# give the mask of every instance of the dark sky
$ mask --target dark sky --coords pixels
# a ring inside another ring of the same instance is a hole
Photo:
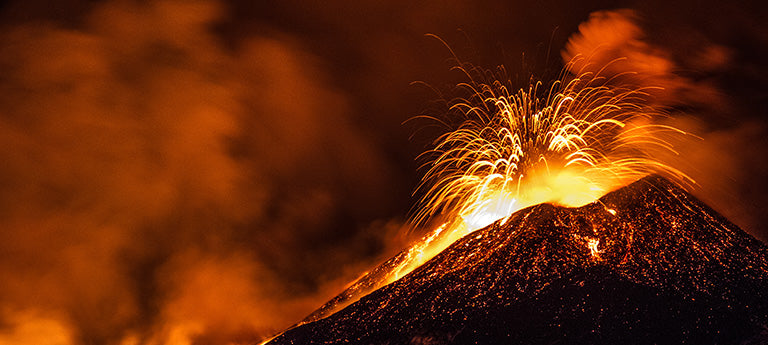
[[[758,2],[642,1],[255,1],[6,1],[0,8],[0,153],[5,163],[0,169],[0,282],[2,311],[0,339],[18,343],[41,343],[23,329],[35,324],[69,343],[113,344],[129,338],[142,343],[164,343],[175,337],[200,341],[261,338],[300,319],[366,269],[406,245],[406,221],[415,199],[411,195],[420,177],[416,158],[436,135],[427,122],[405,120],[440,109],[439,97],[431,88],[445,92],[462,79],[445,44],[427,34],[437,35],[463,60],[489,69],[504,64],[511,79],[526,88],[531,74],[548,82],[563,69],[561,50],[594,11],[630,9],[641,32],[619,52],[653,58],[668,64],[661,80],[672,90],[666,97],[676,124],[704,139],[681,144],[680,167],[700,183],[693,192],[755,237],[768,241],[768,136],[767,106],[768,96],[768,14]],[[610,36],[608,31],[588,34]]]
[[[701,167],[708,183],[726,197],[740,200],[718,201],[706,191],[697,191],[748,231],[764,240],[768,238],[764,226],[768,221],[763,214],[766,190],[761,178],[766,172],[766,155],[759,149],[768,145],[764,136],[766,117],[762,110],[767,99],[768,78],[765,61],[768,56],[768,27],[764,23],[765,6],[747,2],[592,1],[582,2],[548,1],[526,2],[492,1],[464,1],[388,2],[382,5],[356,1],[340,2],[284,2],[268,4],[234,1],[235,16],[220,26],[221,33],[236,45],[239,39],[255,35],[289,38],[319,59],[328,82],[343,91],[351,107],[350,119],[370,138],[395,170],[397,186],[387,192],[397,198],[395,212],[400,215],[414,201],[407,196],[420,178],[414,158],[423,151],[434,133],[413,136],[420,124],[402,123],[412,117],[424,113],[437,96],[425,87],[409,85],[416,80],[446,91],[462,76],[448,70],[454,63],[444,44],[424,34],[434,34],[446,41],[461,59],[490,69],[503,64],[512,77],[525,86],[530,75],[546,80],[556,77],[563,65],[560,53],[568,39],[593,11],[627,8],[635,11],[649,47],[674,63],[673,72],[695,84],[714,89],[720,102],[680,101],[675,110],[700,119],[695,134],[705,137],[712,136],[724,154],[738,156],[735,162],[720,162],[715,155],[709,165],[737,165],[732,172],[713,172],[711,168]],[[748,155],[735,143],[720,143],[715,140],[730,133],[748,131],[743,127],[751,127]],[[707,57],[724,50],[728,61],[715,68],[706,67]],[[744,211],[726,210],[733,201]],[[709,175],[723,173],[721,181]]]

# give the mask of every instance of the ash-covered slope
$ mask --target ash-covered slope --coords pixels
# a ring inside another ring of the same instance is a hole
[[[549,344],[688,343],[693,344],[768,343],[768,247],[741,230],[691,195],[658,176],[650,176],[605,196],[600,201],[578,208],[566,208],[543,204],[519,211],[503,225],[495,224],[468,235],[405,277],[372,293],[329,317],[294,328],[272,340],[269,344]]]

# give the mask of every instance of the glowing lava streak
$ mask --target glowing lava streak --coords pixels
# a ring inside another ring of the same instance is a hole
[[[470,81],[459,85],[468,95],[451,103],[448,122],[458,123],[457,127],[438,138],[433,149],[423,154],[429,158],[428,168],[420,188],[423,194],[415,221],[418,225],[437,217],[447,221],[410,249],[406,258],[391,271],[383,285],[398,279],[440,252],[457,239],[506,217],[523,208],[545,202],[572,207],[581,206],[596,200],[604,194],[652,173],[659,173],[678,181],[694,182],[681,172],[655,159],[660,151],[675,152],[668,140],[670,136],[687,134],[677,129],[656,123],[665,113],[649,105],[649,95],[642,89],[631,89],[612,79],[590,72],[577,74],[566,81],[557,81],[539,98],[541,82],[532,83],[528,88],[510,94],[510,87],[486,71],[475,68],[457,67],[468,76]]]

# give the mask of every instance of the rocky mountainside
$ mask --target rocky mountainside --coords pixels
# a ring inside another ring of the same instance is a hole
[[[377,290],[332,315],[291,329],[271,340],[269,344],[580,344],[620,344],[680,343],[701,344],[768,343],[768,246],[750,236],[694,197],[659,176],[649,176],[578,209],[542,204],[518,211],[503,224],[498,222],[468,235],[401,279]]]

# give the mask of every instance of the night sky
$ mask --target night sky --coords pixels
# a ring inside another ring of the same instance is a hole
[[[450,50],[462,61],[491,69],[503,64],[511,81],[526,88],[532,75],[548,83],[563,70],[563,52],[602,42],[610,47],[602,58],[629,57],[626,67],[650,75],[644,82],[665,87],[657,101],[668,109],[671,123],[701,138],[679,143],[675,165],[699,182],[692,192],[753,236],[768,242],[768,28],[766,7],[755,2],[675,1],[383,1],[118,1],[17,1],[0,4],[0,213],[0,344],[179,344],[261,339],[298,321],[340,291],[352,278],[406,246],[415,235],[407,231],[420,173],[417,157],[443,129],[415,116],[440,113],[455,84],[464,80]]]

